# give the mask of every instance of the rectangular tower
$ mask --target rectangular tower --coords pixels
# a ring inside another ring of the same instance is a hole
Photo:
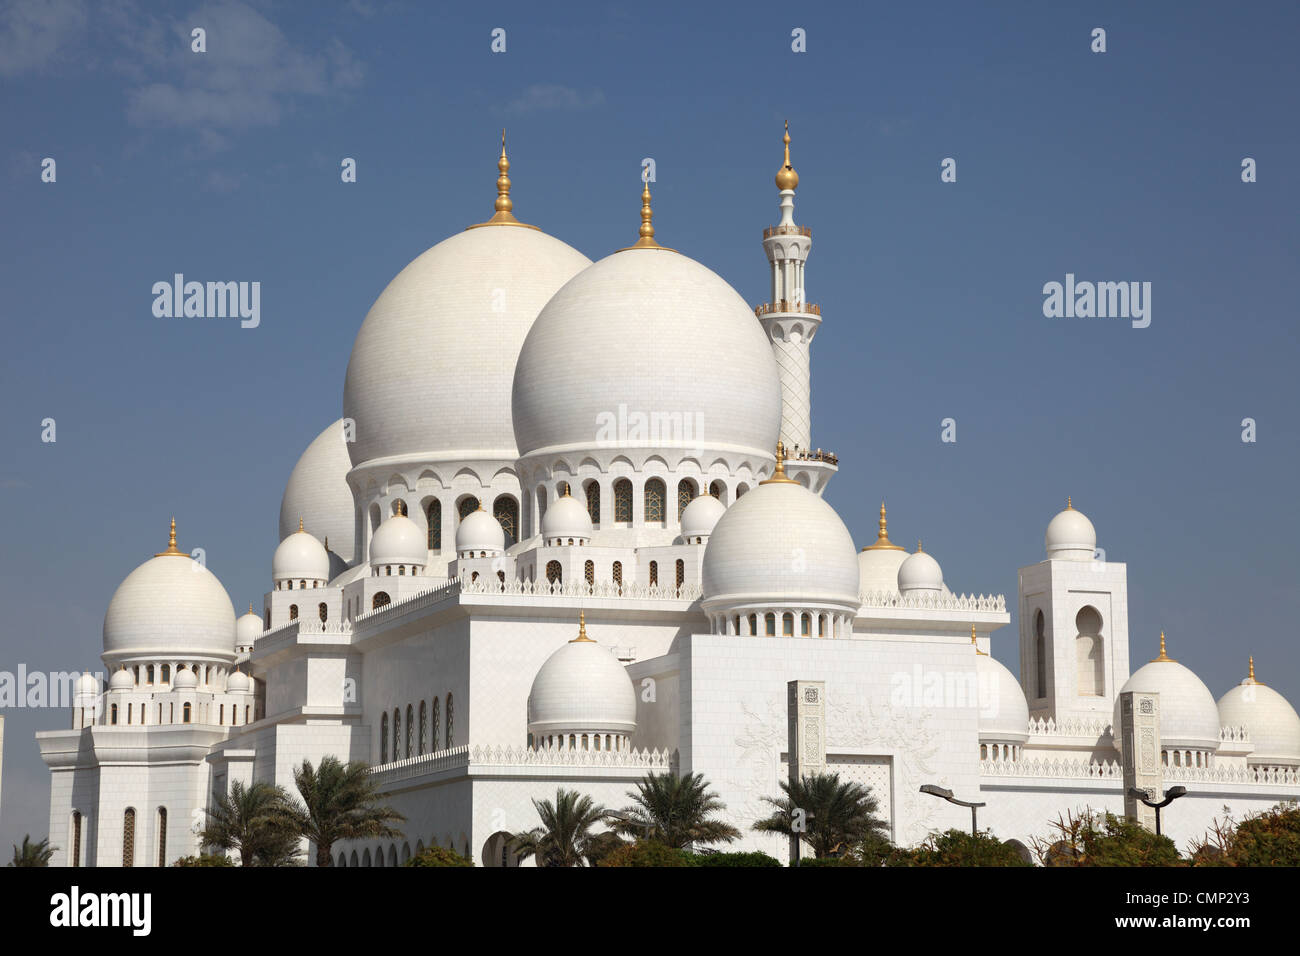
[[[1149,801],[1163,799],[1161,753],[1159,694],[1130,691],[1122,694],[1120,701],[1120,726],[1115,729],[1116,738],[1123,753],[1123,771],[1125,815],[1150,830],[1155,830],[1155,810],[1147,806],[1131,793],[1133,788],[1146,791]]]

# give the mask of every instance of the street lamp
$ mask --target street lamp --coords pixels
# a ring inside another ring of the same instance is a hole
[[[951,790],[930,784],[920,786],[920,792],[940,797],[945,800],[956,805],[970,808],[972,816],[972,836],[978,836],[976,812],[979,807],[986,806],[986,802],[967,802],[955,798]]]
[[[1161,801],[1157,802],[1150,800],[1148,791],[1134,787],[1129,788],[1128,795],[1137,799],[1146,806],[1155,809],[1155,835],[1161,835],[1161,809],[1167,806],[1176,799],[1187,795],[1187,789],[1182,786],[1176,786],[1165,791],[1165,798]]]

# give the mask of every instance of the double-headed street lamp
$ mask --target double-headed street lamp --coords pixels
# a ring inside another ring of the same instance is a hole
[[[955,798],[951,790],[930,784],[920,786],[920,792],[940,797],[945,800],[956,805],[970,808],[972,816],[972,836],[978,836],[976,812],[977,808],[987,805],[983,802],[967,802]]]
[[[1165,791],[1165,798],[1160,802],[1151,801],[1149,791],[1134,787],[1129,787],[1128,794],[1137,799],[1146,806],[1155,809],[1155,833],[1161,836],[1161,809],[1167,806],[1175,800],[1188,794],[1186,788],[1182,786],[1176,786]]]

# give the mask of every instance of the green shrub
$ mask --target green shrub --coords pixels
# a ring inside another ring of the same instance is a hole
[[[234,863],[229,857],[223,854],[202,854],[197,856],[188,856],[179,858],[171,865],[175,867],[234,867]]]
[[[802,858],[799,864],[800,867],[854,866],[859,865],[849,857],[829,857],[808,857]]]
[[[783,863],[765,853],[757,851],[753,852],[723,852],[708,854],[699,854],[694,856],[693,865],[701,867],[782,867]]]
[[[695,860],[692,854],[652,841],[643,840],[617,848],[604,857],[597,865],[601,867],[687,867],[695,865]]]
[[[1034,851],[1044,866],[1102,867],[1153,867],[1184,865],[1173,841],[1163,835],[1158,836],[1135,821],[1108,813],[1102,815],[1088,811],[1076,816],[1072,811],[1052,825],[1057,839],[1034,839]]]
[[[1275,866],[1300,867],[1300,806],[1293,804],[1280,804],[1267,810],[1247,816],[1241,823],[1234,826],[1230,817],[1224,822],[1216,822],[1209,837],[1193,847],[1192,864],[1196,866]]]
[[[473,867],[473,859],[462,855],[453,850],[434,845],[427,848],[412,857],[401,865],[409,867]]]
[[[1017,867],[1030,865],[1012,845],[1000,841],[985,831],[974,836],[961,829],[950,829],[944,833],[933,834],[916,848],[895,850],[887,859],[885,865],[905,867]]]

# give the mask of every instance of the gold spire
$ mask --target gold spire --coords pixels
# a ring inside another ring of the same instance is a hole
[[[775,178],[775,182],[779,190],[793,190],[797,188],[799,182],[799,178],[791,163],[789,148],[791,140],[788,130],[788,119],[785,123],[785,131],[783,139],[784,145],[784,161]]]
[[[298,533],[305,533],[303,519],[300,514],[299,521]]]
[[[1152,662],[1175,662],[1175,659],[1168,657],[1166,650],[1166,641],[1164,632],[1162,630],[1160,637],[1160,655],[1156,658],[1152,659]]]
[[[895,550],[904,551],[905,549],[892,543],[888,538],[887,531],[887,515],[884,501],[882,499],[879,515],[879,531],[877,541],[872,545],[864,548],[861,550]]]
[[[1072,498],[1069,496],[1067,496],[1067,510],[1072,510]]]
[[[538,227],[520,222],[513,214],[513,202],[510,196],[511,182],[508,173],[510,166],[505,147],[505,131],[503,128],[501,138],[501,149],[497,165],[499,172],[497,183],[498,195],[494,205],[495,213],[488,221],[469,226],[470,229],[486,226],[519,226],[536,230]]]
[[[588,642],[595,643],[587,635],[585,628],[585,611],[580,611],[580,627],[578,636],[569,643]]]
[[[1246,683],[1263,686],[1262,682],[1258,681],[1255,674],[1253,655],[1249,656],[1249,663],[1248,676]]]
[[[977,655],[988,656],[986,652],[980,650],[977,642],[976,629],[976,624],[971,624],[971,643],[975,648]]]
[[[252,614],[253,612],[254,614],[253,608],[253,604],[254,603],[250,602],[248,608],[248,613]]]
[[[653,223],[653,210],[651,204],[651,195],[648,183],[648,179],[643,173],[643,190],[641,195],[642,205],[640,216],[641,222],[638,241],[631,246],[618,250],[623,251],[630,249],[660,249],[666,251],[674,251],[660,245],[655,239],[655,229]]]
[[[771,483],[788,483],[797,484],[796,480],[788,478],[784,469],[784,463],[786,459],[786,453],[783,441],[778,441],[776,446],[775,465],[773,473],[771,477],[758,483],[764,485]]]
[[[170,530],[168,548],[163,552],[156,553],[155,556],[175,555],[189,557],[189,555],[179,550],[176,541],[176,523],[173,515],[170,524]]]
[[[915,553],[923,553],[922,543],[921,539],[918,539],[917,547]]]

